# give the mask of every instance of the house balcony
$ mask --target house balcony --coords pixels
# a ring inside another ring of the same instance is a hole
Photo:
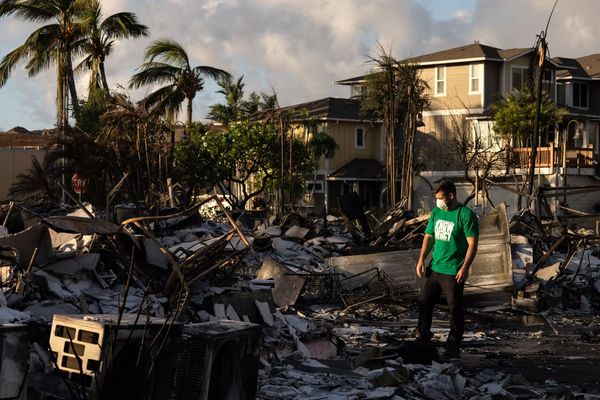
[[[582,173],[582,168],[584,174],[593,174],[598,164],[598,156],[594,154],[594,150],[591,145],[585,148],[581,147],[567,149],[565,156],[567,158],[563,161],[559,150],[556,146],[552,146],[538,147],[536,158],[536,168],[547,169],[549,173],[553,173],[555,166],[559,168],[565,165],[568,171],[572,168],[577,169],[577,173]],[[520,169],[524,170],[529,168],[532,148],[528,147],[526,148],[513,148],[509,154],[509,160],[516,170]]]

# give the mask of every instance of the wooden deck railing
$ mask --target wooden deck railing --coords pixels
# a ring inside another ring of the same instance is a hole
[[[568,149],[566,155],[566,163],[567,167],[591,168],[595,166],[593,148],[576,148],[572,149]],[[538,147],[536,158],[536,167],[543,168],[548,168],[554,166],[561,166],[563,161],[558,158],[556,149],[552,146]],[[509,156],[512,164],[517,168],[528,168],[530,163],[531,148],[513,148]]]

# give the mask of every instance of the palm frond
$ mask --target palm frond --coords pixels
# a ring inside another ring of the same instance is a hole
[[[200,76],[207,76],[215,80],[231,79],[232,75],[226,71],[218,68],[207,66],[197,66],[193,68],[194,72]]]
[[[0,5],[0,17],[4,16],[13,15],[24,21],[35,22],[40,22],[47,21],[55,17],[54,15],[44,2],[39,2],[23,0],[4,0]]]
[[[0,87],[5,85],[13,69],[17,65],[30,54],[30,49],[27,45],[23,45],[18,47],[7,54],[0,62]]]
[[[139,72],[135,73],[131,78],[129,84],[129,88],[138,88],[145,85],[168,83],[170,83],[177,80],[177,76],[181,73],[181,70],[168,64],[157,62],[146,62],[138,68]]]
[[[139,23],[136,14],[129,12],[122,12],[111,15],[101,22],[99,28],[101,32],[108,37],[117,38],[123,38],[147,36],[149,33],[148,27]]]
[[[152,61],[156,58],[161,58],[164,62],[172,64],[182,69],[191,69],[188,55],[184,48],[176,41],[171,39],[160,39],[153,42],[146,48],[145,59],[148,61]]]

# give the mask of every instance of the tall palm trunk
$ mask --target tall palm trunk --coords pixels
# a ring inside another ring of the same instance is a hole
[[[59,127],[65,125],[64,106],[64,75],[62,65],[60,50],[58,48],[57,51],[58,55],[57,60],[58,65],[57,68],[57,84],[56,107],[57,107],[56,114],[56,123]]]
[[[187,100],[188,100],[187,105],[187,125],[190,125],[192,122],[192,104],[193,98],[188,97]]]
[[[77,112],[79,107],[78,99],[75,82],[73,69],[72,62],[72,56],[70,48],[67,47],[65,58],[65,65],[68,82],[69,89],[71,100],[71,104],[75,112]]]
[[[109,89],[107,81],[105,69],[104,60],[101,60],[99,66],[100,75],[102,82],[103,87],[107,94],[109,91]]]

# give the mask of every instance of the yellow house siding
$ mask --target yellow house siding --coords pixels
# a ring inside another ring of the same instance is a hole
[[[468,108],[478,108],[482,107],[481,98],[481,94],[469,94],[470,78],[470,63],[463,63],[461,64],[453,64],[445,65],[446,69],[446,91],[445,95],[435,95],[435,66],[422,67],[422,77],[428,84],[430,88],[427,93],[430,97],[431,101],[429,109],[433,111]],[[444,67],[441,63],[438,67]],[[485,83],[481,81],[481,86]]]
[[[438,115],[434,116],[427,116],[423,118],[425,126],[418,129],[416,141],[416,156],[417,162],[424,170],[433,171],[455,171],[461,169],[457,156],[453,140],[457,127],[464,130],[469,129],[469,125],[465,118],[467,115]]]
[[[379,125],[372,127],[366,121],[364,124],[351,122],[328,122],[326,132],[335,140],[338,145],[335,156],[328,162],[330,170],[335,170],[356,157],[373,158],[380,161],[381,137],[381,129]],[[363,128],[365,133],[365,147],[361,148],[355,146],[355,134],[356,128]],[[325,168],[325,163],[323,159],[321,162],[321,168]]]

